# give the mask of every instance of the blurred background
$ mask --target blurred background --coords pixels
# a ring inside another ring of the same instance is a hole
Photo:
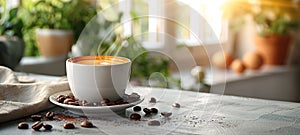
[[[298,68],[300,61],[300,34],[299,30],[300,22],[300,0],[0,0],[0,65],[8,67],[18,72],[60,76],[65,76],[65,60],[70,57],[85,55],[115,55],[128,57],[133,61],[131,77],[131,85],[172,88],[205,92],[280,100],[293,101],[300,101],[299,83],[300,75]],[[226,90],[210,89],[213,87],[224,86]]]

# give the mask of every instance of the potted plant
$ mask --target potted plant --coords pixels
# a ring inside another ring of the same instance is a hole
[[[66,56],[74,42],[77,40],[86,23],[96,14],[96,9],[88,1],[82,0],[73,0],[69,1],[61,0],[41,0],[39,1],[35,1],[30,4],[25,5],[25,9],[26,13],[24,19],[26,20],[26,24],[32,29],[35,29],[35,35],[38,47],[40,54],[46,57],[59,56]]]
[[[233,0],[229,0],[224,6],[224,16],[229,17],[231,24],[237,26],[241,26],[242,22],[246,17],[250,17],[255,23],[257,31],[254,37],[254,41],[257,52],[261,54],[264,59],[264,63],[268,65],[280,65],[285,64],[288,54],[290,46],[292,39],[292,31],[299,27],[299,4],[294,2],[293,0],[256,0],[252,1],[248,0],[247,1]]]
[[[0,24],[0,65],[6,66],[12,69],[13,69],[18,65],[20,61],[23,56],[24,50],[25,44],[24,46],[23,36],[22,32],[23,22],[19,16],[19,8],[5,9],[5,7],[0,7],[3,9],[0,14],[0,19],[1,17]],[[2,3],[1,3],[1,5],[6,5]]]

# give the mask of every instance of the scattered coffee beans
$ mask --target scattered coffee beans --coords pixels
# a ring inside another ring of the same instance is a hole
[[[148,122],[148,125],[151,126],[160,126],[160,122],[157,120],[152,120]]]
[[[74,129],[75,127],[73,123],[65,123],[64,126],[65,129]]]
[[[149,101],[151,103],[156,103],[156,99],[153,97],[151,97]]]
[[[145,108],[142,110],[146,113],[144,114],[150,114],[151,112],[151,110],[147,108]]]
[[[161,115],[165,117],[168,117],[172,115],[172,113],[170,112],[161,112]]]
[[[141,119],[141,115],[137,113],[134,113],[130,115],[130,119],[135,120],[140,120]]]
[[[21,129],[28,129],[29,127],[28,123],[24,122],[22,122],[18,124],[18,128]]]
[[[52,125],[48,124],[44,124],[43,126],[45,129],[46,130],[51,130],[52,129]]]
[[[81,124],[81,127],[89,128],[92,128],[94,125],[90,122],[86,120],[83,120],[85,121],[81,122],[80,126]]]
[[[31,115],[31,119],[34,121],[40,121],[42,119],[42,115]]]
[[[134,108],[133,106],[133,111],[137,112],[141,111],[141,107],[139,106],[135,106]]]
[[[180,108],[180,104],[178,103],[173,103],[172,106],[176,108]]]
[[[31,128],[35,130],[36,131],[40,130],[40,129],[43,125],[43,123],[39,121],[38,121],[34,123]]]
[[[46,118],[50,120],[52,120],[55,115],[53,112],[47,112],[45,115]]]
[[[156,114],[158,113],[158,109],[154,108],[152,108],[150,109],[151,113]]]

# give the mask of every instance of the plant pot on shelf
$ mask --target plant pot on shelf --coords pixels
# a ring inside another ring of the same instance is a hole
[[[261,54],[264,60],[264,64],[269,65],[282,65],[286,64],[287,59],[291,42],[292,37],[289,35],[278,35],[262,36],[256,35],[255,38],[255,43],[257,52]]]
[[[74,39],[74,35],[73,31],[69,30],[48,29],[37,29],[36,32],[36,38],[38,46],[39,51],[42,56],[47,57],[66,56],[70,50],[72,45],[73,45]]]

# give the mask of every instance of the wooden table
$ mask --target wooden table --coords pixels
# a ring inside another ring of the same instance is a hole
[[[257,99],[213,94],[158,88],[135,87],[127,91],[129,92],[134,91],[145,97],[145,100],[139,105],[144,108],[145,107],[151,108],[152,107],[158,108],[160,112],[172,112],[172,116],[169,118],[165,118],[159,114],[148,117],[142,117],[142,121],[136,121],[128,119],[125,114],[115,117],[87,118],[97,127],[91,128],[82,128],[79,123],[86,118],[75,115],[62,108],[57,107],[38,114],[43,114],[49,111],[53,111],[58,114],[66,116],[73,119],[68,119],[49,121],[42,121],[52,125],[53,127],[52,131],[35,131],[31,129],[21,130],[17,128],[18,123],[22,121],[26,121],[31,125],[33,123],[29,117],[24,118],[0,124],[0,135],[9,134],[9,135],[18,134],[56,134],[129,134],[187,134],[270,134],[300,134],[300,104],[298,103]],[[64,129],[63,124],[68,120],[75,123],[76,129]],[[151,120],[157,120],[161,122],[161,126],[149,126],[148,123]],[[148,103],[151,97],[155,97],[158,101],[156,104]],[[171,107],[174,102],[180,103],[181,107],[177,108]],[[128,108],[126,111],[128,115],[132,112],[132,108]]]

